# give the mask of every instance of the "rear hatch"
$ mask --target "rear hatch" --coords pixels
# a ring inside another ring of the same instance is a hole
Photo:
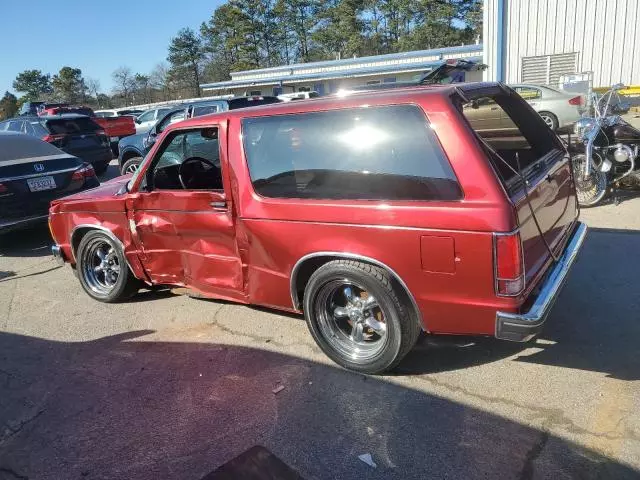
[[[90,160],[95,156],[109,150],[110,146],[109,140],[102,128],[90,118],[78,116],[79,117],[65,117],[46,119],[45,125],[50,134],[47,140],[57,147],[65,151],[86,161]]]
[[[527,103],[514,91],[504,86],[484,87],[469,86],[461,89],[465,98],[461,105],[463,112],[479,137],[504,188],[512,203],[522,243],[526,288],[533,288],[552,260],[561,253],[578,214],[578,210],[569,157],[561,141]],[[497,109],[500,115],[489,124],[483,117],[472,113],[478,100],[490,101],[493,108],[487,110],[487,115],[495,115]],[[501,131],[494,128],[482,129],[488,125],[494,126],[497,120],[509,127]]]

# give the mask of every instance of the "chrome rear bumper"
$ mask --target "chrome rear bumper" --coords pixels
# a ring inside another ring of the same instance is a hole
[[[573,233],[562,256],[547,275],[539,293],[529,311],[522,313],[497,312],[495,336],[500,339],[518,342],[525,342],[535,336],[541,329],[568,276],[569,271],[574,263],[582,246],[587,233],[587,226],[579,222],[577,227]]]

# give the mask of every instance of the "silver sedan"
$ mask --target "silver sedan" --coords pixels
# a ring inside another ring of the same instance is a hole
[[[516,84],[510,86],[526,100],[538,113],[552,130],[565,129],[571,126],[580,118],[584,103],[584,98],[580,95],[574,93],[564,92],[550,87],[531,84]]]

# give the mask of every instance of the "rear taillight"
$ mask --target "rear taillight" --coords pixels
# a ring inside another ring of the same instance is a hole
[[[577,96],[572,98],[567,102],[571,105],[578,106],[582,105],[582,98],[581,96]]]
[[[525,288],[525,281],[523,257],[522,246],[520,234],[517,232],[512,234],[496,234],[494,238],[495,271],[496,291],[497,295],[502,296],[518,296]]]
[[[62,140],[65,138],[65,134],[49,134],[42,137],[42,140],[46,142],[51,143]]]
[[[93,168],[90,164],[86,164],[80,168],[75,171],[72,175],[72,181],[76,181],[83,180],[89,178],[95,177],[95,172]]]
[[[0,183],[0,194],[6,193],[8,190],[6,186],[4,184]]]

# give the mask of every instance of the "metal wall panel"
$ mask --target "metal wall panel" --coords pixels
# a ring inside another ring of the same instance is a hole
[[[504,31],[504,82],[513,83],[522,82],[522,57],[529,57],[562,54],[578,52],[577,71],[593,71],[594,86],[607,86],[621,81],[630,85],[640,85],[640,0],[485,0],[483,15],[484,22],[483,41],[485,48],[485,62],[490,66],[485,73],[486,80],[496,80],[496,63],[501,60],[496,59],[498,26],[501,20],[497,18],[499,1],[504,3],[503,21]]]

